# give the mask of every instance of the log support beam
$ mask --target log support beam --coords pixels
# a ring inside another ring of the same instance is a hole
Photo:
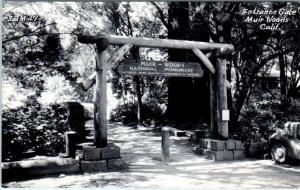
[[[131,44],[125,44],[113,53],[107,61],[107,65],[109,68],[113,68],[113,69],[117,67],[119,62],[123,59],[124,55],[129,51],[132,46]],[[82,87],[84,91],[86,91],[88,90],[95,84],[96,80],[96,72],[94,72],[89,78],[82,83]]]
[[[94,99],[94,143],[97,148],[102,148],[107,146],[107,77],[107,59],[109,55],[107,49],[109,42],[106,38],[103,38],[97,42],[96,47],[97,56],[96,63],[96,85]]]
[[[222,111],[228,109],[227,102],[227,96],[226,77],[226,61],[225,59],[217,58],[216,65],[216,74],[215,78],[216,84],[216,94],[217,92],[216,99],[216,116],[215,114],[218,134],[219,138],[224,139],[228,139],[228,121],[223,121]]]
[[[213,65],[210,61],[207,56],[202,53],[203,52],[198,49],[192,49],[193,52],[202,62],[212,74],[215,74],[215,69]]]

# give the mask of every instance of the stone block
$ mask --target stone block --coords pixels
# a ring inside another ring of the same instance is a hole
[[[99,171],[103,172],[107,171],[107,162],[106,160],[103,160],[99,161],[81,161],[81,171],[84,172],[99,172]]]
[[[246,158],[246,154],[245,150],[234,150],[233,152],[234,160],[246,159],[244,158]]]
[[[99,148],[94,147],[96,146],[84,146],[83,149],[83,159],[86,161],[94,161],[101,160],[101,149]]]
[[[225,148],[225,141],[217,140],[211,140],[210,142],[211,146],[211,150],[216,151],[224,150]]]
[[[126,169],[127,168],[127,164],[125,163],[123,159],[119,158],[117,159],[111,159],[107,160],[107,167],[109,171],[120,170]]]
[[[228,150],[234,150],[235,148],[235,140],[229,139],[229,140],[225,142],[225,149]]]
[[[205,152],[210,149],[201,148],[200,146],[196,146],[194,149],[195,154],[204,155],[205,155]]]
[[[244,147],[242,142],[237,140],[235,142],[235,149],[238,150],[244,150]]]
[[[108,146],[103,148],[100,148],[101,152],[101,159],[104,160],[109,159],[113,159],[120,158],[120,148],[117,146],[113,144],[108,144]]]
[[[216,161],[224,161],[233,160],[233,151],[224,150],[220,151],[217,151],[207,150],[205,154],[206,158]]]
[[[210,149],[211,147],[211,142],[210,144],[211,139],[200,139],[199,143],[201,148]]]

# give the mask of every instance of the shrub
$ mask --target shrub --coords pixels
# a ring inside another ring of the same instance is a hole
[[[121,104],[116,107],[116,108],[111,111],[110,116],[110,121],[115,122],[123,122],[125,117],[127,122],[124,123],[136,122],[137,120],[137,105],[130,102],[129,103]]]
[[[253,142],[259,142],[267,140],[270,135],[275,132],[276,128],[282,128],[284,123],[288,121],[300,121],[300,101],[296,99],[279,100],[262,93],[254,95],[247,105],[243,108],[239,121],[240,128],[237,131],[237,135],[244,142],[246,146],[251,144]]]
[[[127,103],[119,105],[114,109],[113,109],[110,115],[110,120],[113,122],[122,122],[125,124],[131,123],[133,122],[137,122],[137,105],[133,103]],[[141,112],[141,120],[144,124],[149,125],[150,125],[152,121],[153,121],[158,124],[163,122],[164,116],[164,112],[162,108],[162,107],[157,104],[153,104],[153,102],[146,102],[145,104],[144,102]]]
[[[238,135],[240,138],[245,144],[247,146],[254,142],[260,142],[266,140],[272,132],[274,132],[276,124],[276,117],[274,113],[270,110],[261,110],[254,105],[249,105],[245,108],[241,114],[240,118],[239,123],[240,126],[238,132],[237,130]]]
[[[2,147],[2,161],[9,161],[24,159],[24,153],[29,152],[34,152],[38,155],[47,155],[52,156],[56,155],[64,149],[64,133],[67,129],[66,123],[67,119],[67,111],[62,105],[54,104],[44,107],[39,104],[35,97],[30,96],[24,106],[16,109],[4,110],[2,114],[2,130],[3,134]]]

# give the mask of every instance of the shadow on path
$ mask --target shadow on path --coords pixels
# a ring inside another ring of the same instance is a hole
[[[300,188],[300,166],[287,167],[274,165],[272,161],[268,160],[251,160],[233,161],[215,162],[207,160],[200,156],[193,153],[192,148],[187,138],[180,138],[172,136],[170,142],[171,161],[167,163],[160,161],[161,141],[160,133],[142,129],[137,129],[130,127],[117,124],[110,124],[108,127],[108,140],[118,145],[121,149],[122,156],[129,166],[128,170],[119,172],[95,173],[79,175],[72,175],[31,180],[6,184],[9,187],[139,187],[162,188],[199,188],[203,187],[216,188]]]

